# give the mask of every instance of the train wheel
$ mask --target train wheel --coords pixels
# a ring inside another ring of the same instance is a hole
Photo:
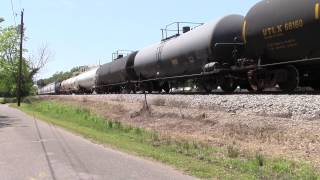
[[[245,88],[250,92],[254,92],[254,89],[249,85]]]
[[[124,88],[121,90],[121,94],[130,94],[131,90],[127,88]]]
[[[263,78],[259,78],[258,73],[256,70],[252,70],[254,71],[249,71],[248,74],[248,79],[249,85],[247,89],[250,92],[262,92],[264,90],[265,86],[265,80]]]
[[[135,85],[133,84],[127,84],[123,87],[122,88],[122,93],[127,94],[135,93]]]
[[[133,86],[132,89],[132,93],[135,94],[137,93],[137,90],[135,86]]]
[[[220,84],[221,89],[225,92],[231,93],[235,91],[238,86],[238,82],[233,78],[225,77],[227,78],[224,78],[221,85]]]
[[[170,90],[170,87],[169,82],[168,84],[167,82],[163,84],[163,87],[162,87],[166,94],[169,94]]]
[[[201,88],[207,92],[205,93],[209,93],[210,94],[213,90],[217,89],[217,83],[216,79],[211,78],[207,78],[203,80],[202,79],[200,86],[201,84]]]
[[[290,65],[285,67],[286,75],[286,80],[282,82],[278,83],[280,89],[285,92],[291,92],[295,90],[298,87],[299,83],[299,72],[298,70],[295,66],[291,65]]]
[[[254,91],[251,86],[249,82],[247,81],[242,81],[240,84],[240,88],[241,90],[245,89],[250,92],[253,92]]]
[[[154,87],[152,83],[148,83],[148,85],[147,85],[146,89],[148,93],[148,94],[152,94],[154,89]]]
[[[211,86],[205,83],[202,83],[202,87],[205,91],[207,93],[211,93],[213,89]]]
[[[126,87],[130,93],[136,94],[137,89],[136,84],[131,84],[131,83],[126,86]]]
[[[141,88],[143,93],[146,93],[151,94],[153,90],[152,85],[151,83],[143,83],[142,85],[141,83]]]

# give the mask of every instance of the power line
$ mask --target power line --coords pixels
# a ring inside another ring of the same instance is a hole
[[[11,0],[11,7],[14,21],[14,22],[16,26],[16,14],[14,10],[13,1]]]

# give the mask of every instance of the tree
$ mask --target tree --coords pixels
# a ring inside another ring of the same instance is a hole
[[[32,70],[30,74],[33,78],[47,63],[48,63],[52,56],[52,54],[47,44],[43,44],[38,50],[36,54],[29,57],[29,60],[31,67]]]
[[[4,28],[0,30],[0,64],[1,62],[0,71],[0,75],[1,79],[0,86],[0,92],[2,95],[11,96],[16,92],[16,85],[15,83],[17,78],[18,64],[18,56],[19,40],[19,36],[16,30],[17,30],[16,27],[11,26],[11,27]]]
[[[0,92],[0,96],[10,96],[12,97],[16,95],[17,89],[18,72],[19,54],[19,47],[20,39],[18,28],[18,26],[8,26],[10,27],[1,28],[0,31]],[[39,55],[33,56],[34,58],[22,58],[22,91],[21,95],[24,96],[30,95],[33,91],[33,78],[46,63],[49,59],[48,50],[47,45],[39,51]],[[22,51],[27,52],[27,50],[25,49]]]

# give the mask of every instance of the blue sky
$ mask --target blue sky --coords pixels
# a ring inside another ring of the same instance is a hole
[[[163,0],[159,1],[143,0],[89,0],[12,0],[14,12],[19,13],[21,8],[25,8],[25,21],[27,41],[26,46],[30,53],[34,52],[44,44],[48,45],[53,55],[51,60],[41,72],[37,78],[43,78],[48,77],[58,71],[65,71],[70,69],[75,66],[93,64],[110,62],[112,52],[118,49],[123,49],[138,50],[150,44],[157,42],[161,39],[161,35],[160,28],[172,22],[177,21],[208,22],[212,21],[229,14],[240,14],[245,15],[247,12],[258,0],[233,1],[209,0]],[[11,25],[15,24],[12,13],[11,0],[1,0],[0,7],[0,16],[5,18],[5,25]],[[16,23],[18,24],[20,18],[16,16]]]

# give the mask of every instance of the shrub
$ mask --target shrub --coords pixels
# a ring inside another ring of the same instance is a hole
[[[159,98],[155,99],[152,101],[152,103],[153,105],[158,106],[164,106],[165,104],[165,99]]]
[[[257,162],[260,167],[264,166],[265,162],[265,159],[263,155],[259,153],[257,153],[255,157]]]
[[[238,149],[233,146],[232,147],[231,145],[227,147],[227,154],[229,158],[237,158],[239,155],[240,154]]]

